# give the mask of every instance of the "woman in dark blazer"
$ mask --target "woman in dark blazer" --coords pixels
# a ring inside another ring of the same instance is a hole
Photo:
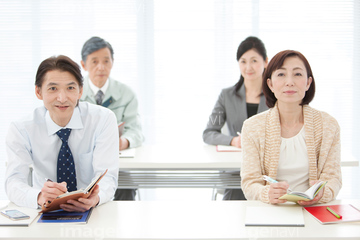
[[[246,119],[258,113],[268,109],[265,103],[265,99],[262,93],[262,76],[265,68],[267,67],[268,61],[266,50],[264,44],[259,38],[250,36],[240,43],[237,52],[237,60],[239,64],[241,75],[239,81],[233,86],[222,90],[210,116],[207,126],[203,133],[203,139],[205,143],[215,145],[229,145],[241,148],[241,138],[237,133],[241,131],[243,123]],[[224,195],[223,200],[246,200],[241,189],[226,189]],[[221,131],[226,122],[228,129],[230,135],[224,135]],[[241,174],[237,172],[233,174]]]

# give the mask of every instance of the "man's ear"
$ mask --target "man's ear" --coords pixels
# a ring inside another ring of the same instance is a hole
[[[81,65],[84,70],[87,71],[86,68],[85,63],[82,59],[81,61]]]
[[[41,88],[37,86],[35,86],[35,93],[37,97],[39,100],[43,100],[43,97],[41,93]]]

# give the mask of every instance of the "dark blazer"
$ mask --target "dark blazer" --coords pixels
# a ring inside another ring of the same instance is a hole
[[[242,128],[243,122],[248,118],[247,113],[245,90],[244,83],[238,91],[238,95],[235,94],[235,86],[230,87],[222,90],[218,99],[209,118],[207,126],[203,133],[203,139],[205,143],[215,145],[230,145],[231,141],[234,136],[237,136],[237,132],[240,132]],[[257,113],[263,112],[268,109],[265,102],[265,98],[262,94],[259,105]],[[230,136],[221,133],[221,130],[226,121],[228,128]]]

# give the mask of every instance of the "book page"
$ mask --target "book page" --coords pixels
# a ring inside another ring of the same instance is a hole
[[[99,173],[94,179],[88,186],[88,187],[84,189],[84,193],[88,193],[94,186],[99,179],[100,177],[104,175],[104,173]],[[105,172],[106,174],[106,171]]]
[[[280,199],[284,199],[290,201],[296,202],[300,200],[308,201],[314,199],[320,189],[326,185],[327,182],[324,182],[322,181],[315,184],[306,191],[304,192],[298,192],[294,191],[290,193],[284,195],[279,198]]]
[[[61,198],[66,196],[78,193],[85,193],[84,190],[85,189],[78,189],[80,190],[76,190],[71,192],[67,192],[58,196],[57,198]]]
[[[325,182],[321,181],[319,182],[318,182],[311,187],[306,191],[305,190],[305,194],[310,198],[308,199],[312,199],[316,196],[315,194],[322,185]]]
[[[57,198],[61,198],[66,196],[75,194],[79,193],[83,193],[85,194],[89,192],[94,186],[95,184],[98,180],[104,173],[103,174],[99,173],[94,179],[85,189],[81,189],[70,192],[67,192],[58,196]]]

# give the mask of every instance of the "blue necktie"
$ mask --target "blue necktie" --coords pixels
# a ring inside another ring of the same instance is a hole
[[[68,139],[70,135],[71,131],[71,129],[65,128],[67,129],[62,129],[57,132],[56,134],[58,135],[62,142],[62,144],[59,152],[57,166],[57,182],[60,183],[64,181],[67,183],[67,188],[69,192],[77,190],[76,174],[75,169],[75,165],[73,157],[70,149],[68,143]]]

